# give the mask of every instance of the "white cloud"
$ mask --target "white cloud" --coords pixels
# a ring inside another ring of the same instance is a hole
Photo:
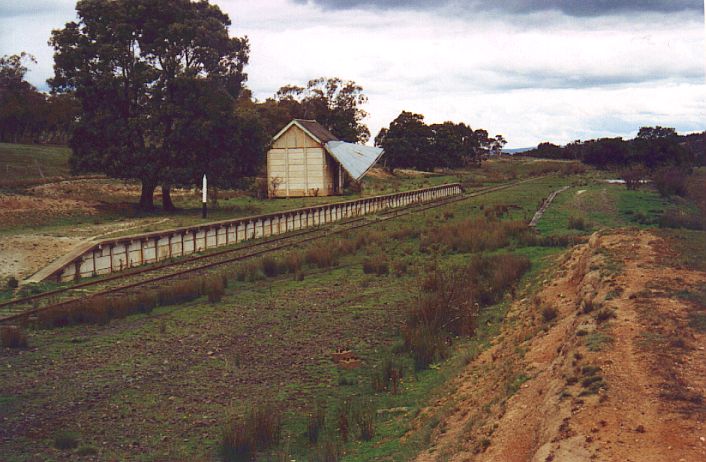
[[[704,129],[704,40],[703,19],[688,12],[661,14],[654,13],[577,18],[551,12],[526,14],[521,17],[485,14],[458,17],[421,11],[361,10],[334,11],[283,0],[223,0],[215,2],[232,17],[232,34],[250,36],[252,49],[248,85],[261,100],[272,95],[282,84],[304,84],[309,79],[321,76],[336,76],[360,83],[369,97],[367,121],[373,136],[404,109],[423,113],[431,123],[446,120],[465,121],[472,126],[504,134],[512,146],[532,145],[544,140],[563,142],[597,136],[630,136],[643,124],[664,124],[686,130]],[[73,18],[73,11],[63,3],[53,11],[0,20],[0,55],[25,50],[36,54],[41,63],[29,76],[36,85],[51,75],[51,51],[45,44],[51,29]]]

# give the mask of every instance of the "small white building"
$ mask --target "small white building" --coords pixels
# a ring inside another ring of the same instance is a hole
[[[383,149],[340,141],[324,127],[314,120],[294,119],[273,138],[272,146],[267,155],[268,197],[292,197],[337,195],[343,192],[343,175],[347,174],[355,181],[360,180],[383,154]]]

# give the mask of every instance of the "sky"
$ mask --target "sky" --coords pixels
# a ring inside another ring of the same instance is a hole
[[[706,29],[703,0],[248,0],[210,0],[231,16],[231,36],[249,36],[251,51],[247,85],[260,101],[274,94],[280,86],[291,84],[304,86],[308,80],[322,76],[352,80],[361,85],[369,99],[364,108],[370,115],[365,119],[373,137],[403,110],[423,114],[428,124],[450,120],[504,135],[510,148],[535,146],[544,140],[560,144],[599,137],[633,137],[641,125],[673,126],[681,133],[706,130]],[[0,56],[26,51],[34,55],[39,63],[30,66],[28,81],[46,91],[46,79],[52,75],[52,50],[47,44],[51,30],[75,19],[74,0],[26,0],[0,2]]]

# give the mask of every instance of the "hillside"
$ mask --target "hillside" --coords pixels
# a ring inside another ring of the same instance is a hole
[[[596,460],[627,461],[702,461],[706,453],[704,420],[706,413],[703,397],[706,390],[706,335],[703,320],[706,297],[706,273],[675,265],[669,243],[653,232],[627,229],[594,234],[588,242],[567,253],[534,297],[515,302],[494,345],[466,367],[442,399],[425,411],[425,415],[440,414],[431,449],[421,454],[417,460],[582,461]]]

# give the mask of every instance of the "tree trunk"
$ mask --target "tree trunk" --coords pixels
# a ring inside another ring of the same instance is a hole
[[[146,180],[142,180],[141,197],[140,196],[139,208],[143,210],[151,210],[154,208],[153,195],[156,188],[156,183],[152,181]]]
[[[163,209],[166,211],[172,211],[177,210],[173,203],[170,192],[171,188],[171,185],[167,183],[162,184],[162,199]]]

